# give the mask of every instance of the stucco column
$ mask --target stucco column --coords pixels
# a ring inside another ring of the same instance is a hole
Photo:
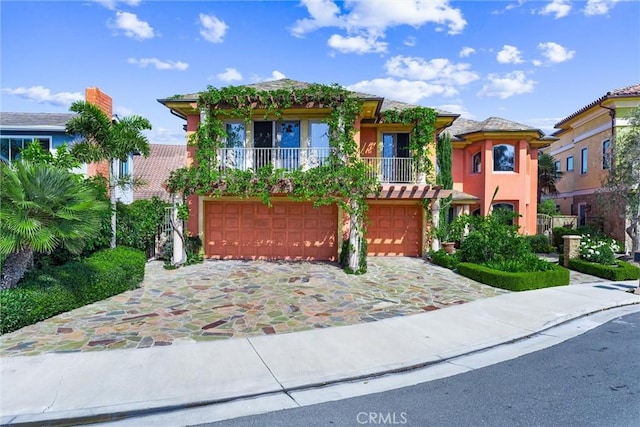
[[[563,266],[568,268],[570,259],[575,259],[579,258],[580,254],[579,250],[580,246],[581,236],[577,235],[563,235],[564,246],[564,250],[563,254],[564,258],[563,262]]]
[[[431,206],[431,216],[432,220],[431,226],[433,231],[437,231],[439,227],[440,217],[440,199],[437,198],[432,201]],[[440,248],[440,242],[437,236],[432,233],[433,237],[431,248],[434,251],[438,251]]]

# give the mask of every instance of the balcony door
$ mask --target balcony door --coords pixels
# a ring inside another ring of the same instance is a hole
[[[409,133],[383,133],[383,147],[382,172],[384,182],[411,182],[410,154],[409,145]]]
[[[272,163],[272,159],[273,137],[274,134],[273,129],[273,121],[256,121],[253,123],[254,129],[254,148],[256,149],[254,155],[256,169]]]
[[[297,169],[299,164],[300,140],[300,121],[278,121],[276,123],[278,148],[278,161],[276,167],[291,170]]]

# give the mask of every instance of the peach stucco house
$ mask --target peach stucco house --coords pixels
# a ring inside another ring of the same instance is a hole
[[[206,258],[252,258],[336,260],[342,243],[348,232],[348,221],[335,205],[315,209],[311,203],[292,201],[284,197],[275,200],[271,209],[258,200],[224,196],[217,198],[193,195],[188,200],[190,215],[187,226],[189,233],[202,237]],[[366,237],[369,256],[422,256],[430,249],[428,216],[424,206],[429,206],[428,201],[448,196],[453,192],[428,184],[433,177],[416,176],[412,167],[413,159],[409,150],[411,127],[382,120],[384,111],[411,108],[416,106],[366,94],[356,93],[363,103],[357,122],[355,139],[360,148],[360,155],[378,178],[381,190],[379,196],[370,196]],[[474,126],[455,128],[457,114],[437,111],[436,134],[450,128],[455,142],[453,170],[455,181],[454,200],[458,207],[458,213],[478,210],[486,214],[496,185],[500,187],[495,203],[508,203],[522,215],[520,224],[524,233],[535,234],[537,169],[536,164],[537,148],[547,143],[539,130],[497,119],[481,122],[463,121]],[[322,121],[328,116],[328,109],[300,106],[285,110],[281,119],[265,120],[263,111],[256,111],[250,123],[234,120],[227,121],[227,148],[221,149],[219,166],[256,170],[262,163],[271,162],[278,168],[310,168],[328,154],[328,125]],[[197,105],[198,93],[158,100],[186,122],[187,138],[196,131],[201,117]],[[258,90],[273,90],[291,87],[306,88],[308,83],[284,79],[248,85]],[[499,157],[501,170],[494,172],[494,147],[505,152]],[[472,156],[481,150],[480,170],[472,169]],[[194,158],[194,147],[188,147],[187,164]]]

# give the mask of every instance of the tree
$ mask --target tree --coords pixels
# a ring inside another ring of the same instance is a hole
[[[147,119],[136,115],[129,116],[113,121],[98,106],[82,101],[77,101],[71,105],[70,110],[78,114],[68,122],[66,128],[67,133],[77,136],[79,140],[72,146],[71,153],[79,160],[83,162],[94,162],[107,161],[109,165],[109,189],[111,205],[111,223],[112,235],[110,245],[113,249],[116,245],[116,196],[115,191],[117,187],[133,186],[136,182],[129,176],[117,178],[114,160],[126,161],[131,153],[137,152],[145,156],[149,155],[150,149],[148,140],[142,132],[151,129],[151,124]]]
[[[93,239],[99,230],[101,214],[108,209],[108,204],[96,200],[96,195],[90,188],[86,188],[77,176],[65,170],[42,163],[30,163],[22,160],[10,165],[1,162],[0,167],[0,257],[6,257],[0,282],[0,288],[14,287],[32,263],[34,252],[48,253],[61,246],[75,254],[80,253],[89,239]]]
[[[611,168],[603,183],[603,191],[598,195],[605,198],[607,205],[622,207],[628,220],[628,225],[625,230],[632,242],[631,253],[640,251],[640,126],[640,107],[636,107],[629,116],[629,127],[616,133],[612,147],[612,161]]]
[[[540,153],[538,157],[538,199],[539,204],[543,194],[554,195],[558,193],[556,185],[563,175],[556,167],[556,160],[552,155],[545,153]]]

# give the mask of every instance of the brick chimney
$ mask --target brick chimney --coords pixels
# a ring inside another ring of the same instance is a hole
[[[85,89],[85,101],[97,106],[111,119],[113,112],[112,98],[96,87],[90,87]],[[92,176],[101,175],[108,179],[109,177],[109,165],[107,161],[96,163],[87,164],[87,175]]]

